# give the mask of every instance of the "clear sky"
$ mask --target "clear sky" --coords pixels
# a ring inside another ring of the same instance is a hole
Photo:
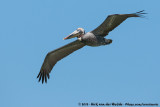
[[[0,3],[0,66],[0,107],[80,107],[77,103],[92,103],[90,102],[107,103],[117,102],[124,103],[160,103],[160,41],[160,27],[159,0],[1,0]],[[127,20],[110,33],[106,38],[112,39],[113,43],[107,46],[95,47],[91,47],[87,46],[73,53],[56,64],[51,73],[48,83],[41,85],[36,78],[45,57],[48,52],[75,40],[76,39],[65,40],[61,40],[80,26],[88,32],[100,25],[107,16],[112,14],[132,13],[143,10],[148,13],[145,18],[131,18]]]

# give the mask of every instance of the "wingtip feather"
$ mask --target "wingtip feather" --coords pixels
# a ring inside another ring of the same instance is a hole
[[[42,75],[40,71],[40,74],[38,78],[40,79],[38,81],[40,82],[42,76],[40,75]]]
[[[48,73],[44,72],[42,72],[40,71],[37,77],[39,80],[38,81],[39,83],[42,79],[42,85],[44,82],[47,83],[47,77],[49,80],[50,77]]]
[[[143,12],[146,10],[142,10],[133,14],[137,16],[135,17],[140,17],[144,18],[145,17],[144,14],[148,14]]]

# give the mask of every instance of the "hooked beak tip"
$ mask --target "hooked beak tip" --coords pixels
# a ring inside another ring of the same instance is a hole
[[[66,36],[68,37],[63,38],[63,40],[69,39],[67,38],[70,36]]]

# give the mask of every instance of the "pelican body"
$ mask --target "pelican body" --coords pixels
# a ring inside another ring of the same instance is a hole
[[[87,33],[84,32],[86,31],[82,28],[79,28],[77,29],[72,33],[63,39],[65,40],[70,39],[76,37],[78,39],[64,46],[52,51],[47,54],[41,68],[39,73],[37,77],[39,80],[40,82],[42,79],[42,83],[43,83],[45,79],[46,84],[47,82],[47,77],[48,79],[50,78],[49,74],[56,63],[60,60],[77,50],[87,45],[90,46],[96,46],[107,45],[112,43],[112,41],[113,40],[104,38],[107,34],[119,25],[125,20],[130,17],[141,17],[143,13],[144,14],[147,14],[142,12],[144,11],[140,11],[132,14],[116,14],[110,15],[106,18],[102,24],[92,31]]]
[[[64,40],[73,38],[74,36],[75,38],[75,34],[77,36],[78,40],[86,45],[91,46],[98,46],[110,44],[112,41],[111,39],[107,39],[101,36],[97,36],[93,34],[95,33],[89,32],[85,34],[85,32],[83,28],[79,28],[76,30],[68,36],[64,38]]]

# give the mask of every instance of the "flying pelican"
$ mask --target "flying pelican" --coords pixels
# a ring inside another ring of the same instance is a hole
[[[142,14],[147,14],[142,12],[145,10],[143,10],[138,12],[130,14],[116,14],[110,15],[106,18],[102,24],[92,31],[87,33],[84,32],[86,31],[82,28],[79,28],[72,33],[68,36],[64,38],[64,40],[69,39],[76,37],[78,38],[78,39],[66,45],[52,51],[47,54],[41,68],[39,73],[37,77],[38,79],[39,77],[39,83],[42,79],[42,85],[45,79],[46,84],[47,82],[47,77],[48,79],[50,78],[49,74],[56,63],[60,60],[77,50],[87,45],[90,46],[96,46],[107,45],[112,43],[112,41],[113,40],[104,38],[107,34],[115,28],[128,18],[131,17],[141,17],[144,15]]]

